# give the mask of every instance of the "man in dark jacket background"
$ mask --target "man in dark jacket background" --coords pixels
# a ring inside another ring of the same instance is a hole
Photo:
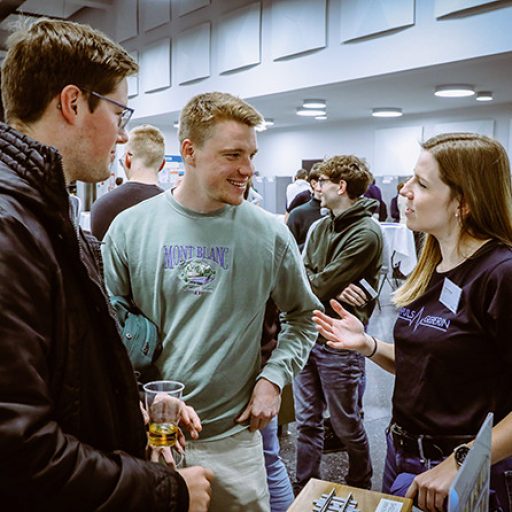
[[[320,204],[320,195],[317,184],[320,174],[316,167],[320,164],[315,164],[309,174],[308,179],[312,190],[309,201],[291,210],[286,222],[288,227],[296,240],[300,250],[303,250],[309,228],[316,220],[320,219],[323,215]]]
[[[330,215],[317,221],[311,228],[303,253],[304,262],[312,289],[327,311],[332,311],[329,300],[336,298],[347,286],[364,279],[375,289],[381,264],[382,238],[380,227],[372,218],[372,211],[376,204],[375,200],[362,197],[373,177],[364,161],[350,154],[331,158],[318,165],[319,177],[317,187],[320,191],[321,205],[331,211]],[[364,374],[364,358],[357,353],[346,350],[334,350],[325,345],[325,339],[319,337],[304,368],[294,380],[294,392],[297,430],[296,491],[303,487],[311,477],[320,478],[320,466],[323,444],[323,415],[325,408],[329,409],[332,427],[335,433],[345,446],[349,457],[349,470],[346,479],[348,485],[370,489],[372,472],[367,435],[364,428],[358,404],[358,393],[359,383]],[[350,309],[365,325],[374,307],[374,301],[370,300],[363,307]]]
[[[66,185],[75,179],[93,183],[107,178],[116,143],[127,142],[125,127],[133,111],[127,107],[127,76],[136,73],[137,65],[121,47],[88,27],[68,22],[43,19],[11,36],[9,49],[2,68],[2,96],[8,125],[0,124],[0,357],[0,498],[3,510],[32,511],[207,511],[211,473],[199,466],[179,471],[144,460],[147,440],[132,368],[108,307],[94,254],[79,228],[71,220]]]

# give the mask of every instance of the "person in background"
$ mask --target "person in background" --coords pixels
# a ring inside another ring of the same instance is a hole
[[[287,209],[295,197],[301,192],[311,190],[308,181],[307,182],[308,172],[304,169],[299,169],[295,174],[293,182],[288,185],[286,191],[286,205]]]
[[[315,166],[319,163],[315,163],[311,168],[308,174],[308,178],[307,179],[310,185],[309,188],[298,193],[286,208],[286,215],[288,216],[291,211],[299,206],[307,203],[312,198],[313,188],[310,177],[311,172],[315,170]]]
[[[382,193],[379,187],[376,184],[374,179],[363,196],[370,198],[376,199],[379,203],[375,208],[373,213],[377,219],[381,222],[385,222],[387,218],[387,208],[385,203],[382,198]]]
[[[399,312],[394,331],[395,345],[386,343],[364,333],[362,324],[335,301],[331,306],[341,318],[335,320],[319,312],[315,315],[319,329],[332,349],[353,350],[370,358],[377,364],[396,375],[393,397],[392,422],[387,433],[388,449],[383,480],[383,491],[389,493],[399,486],[408,489],[406,495],[416,500],[420,509],[430,511],[443,511],[450,486],[481,425],[490,411],[494,413],[491,453],[491,510],[510,512],[510,476],[512,472],[512,346],[510,342],[512,330],[512,194],[509,160],[502,145],[487,136],[465,133],[449,133],[433,137],[424,143],[412,177],[401,190],[401,195],[407,198],[407,227],[427,234],[417,267],[394,296]],[[352,304],[360,304],[360,290],[352,295]]]
[[[267,479],[270,497],[270,506],[271,512],[286,512],[294,500],[294,495],[292,485],[285,465],[280,456],[280,447],[278,433],[278,417],[274,416],[270,422],[261,430]],[[272,352],[278,346],[278,335],[280,330],[279,311],[273,301],[270,298],[266,305],[261,343],[261,363],[264,367]]]
[[[292,486],[286,467],[280,456],[280,448],[278,434],[278,419],[275,415],[271,420],[261,431],[267,481],[269,491],[271,512],[286,512],[293,501],[294,497]],[[277,339],[280,329],[279,312],[274,302],[270,299],[266,303],[261,342],[261,368],[265,365],[278,343]],[[243,199],[248,200],[252,181],[249,179]]]
[[[391,199],[390,208],[390,214],[394,222],[406,224],[406,219],[405,212],[407,199],[399,193],[401,189],[404,185],[404,182],[399,182],[397,185],[397,195]]]
[[[294,208],[290,213],[287,219],[286,223],[296,240],[300,250],[302,251],[306,240],[306,236],[310,227],[316,220],[320,219],[323,215],[321,211],[320,200],[321,193],[318,187],[318,181],[320,174],[318,167],[319,164],[315,164],[312,169],[308,177],[312,192],[309,194],[311,199],[306,203]],[[294,201],[299,197],[297,196]]]
[[[91,233],[102,241],[112,221],[119,213],[145,200],[163,192],[158,183],[158,174],[165,164],[164,154],[165,150],[165,141],[162,132],[156,127],[147,124],[133,128],[129,133],[124,157],[122,163],[129,181],[104,195],[94,202],[91,209]]]
[[[322,207],[328,208],[332,212],[329,216],[319,220],[311,227],[303,253],[304,263],[313,291],[330,313],[329,300],[335,297],[350,284],[365,279],[374,289],[377,285],[382,255],[382,234],[379,226],[372,218],[372,211],[377,201],[362,197],[373,177],[364,161],[353,155],[339,155],[324,161],[317,167],[320,174],[316,187],[320,194]],[[364,358],[358,354],[345,350],[333,350],[325,345],[325,338],[319,337],[304,368],[294,380],[294,390],[297,432],[296,480],[294,487],[297,492],[312,478],[320,478],[320,465],[322,456],[324,427],[323,418],[324,412],[328,407],[334,432],[344,444],[349,456],[349,468],[346,480],[348,485],[369,489],[371,485],[372,469],[368,441],[358,403],[359,386],[364,373]],[[375,304],[372,299],[352,310],[366,324]]]
[[[107,179],[115,145],[127,142],[125,127],[133,111],[127,105],[127,76],[137,73],[137,65],[124,49],[90,27],[65,21],[42,19],[12,34],[2,69],[1,89],[7,124],[0,124],[0,325],[0,492],[3,510],[74,511],[207,511],[211,473],[200,467],[176,470],[144,460],[147,440],[134,373],[110,311],[94,251],[72,216],[66,185],[76,180],[93,183]]]
[[[185,401],[195,408],[203,423],[201,440],[187,443],[186,465],[200,462],[215,471],[209,512],[261,512],[270,510],[260,430],[278,413],[282,389],[302,367],[316,336],[311,316],[314,309],[321,306],[311,291],[296,244],[288,229],[270,214],[244,200],[244,194],[254,171],[252,160],[257,151],[255,128],[263,119],[252,106],[228,93],[214,92],[194,96],[181,111],[179,135],[181,153],[186,171],[180,186],[121,213],[110,226],[103,247],[106,283],[112,295],[131,296],[143,314],[156,324],[163,338],[163,352],[156,362],[164,377],[185,382]],[[262,327],[266,304],[270,297],[282,313],[278,344],[264,366],[260,367]]]

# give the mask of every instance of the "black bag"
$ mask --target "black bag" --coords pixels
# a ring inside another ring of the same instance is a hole
[[[155,324],[141,313],[135,305],[125,297],[121,296],[111,296],[110,302],[116,314],[117,319],[122,331],[122,341],[126,348],[134,370],[140,372],[140,382],[147,382],[161,379],[160,372],[154,363],[162,352],[162,343],[158,335],[158,330]]]

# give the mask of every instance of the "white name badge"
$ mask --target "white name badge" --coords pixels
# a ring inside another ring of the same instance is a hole
[[[459,304],[462,291],[463,290],[449,279],[445,277],[444,281],[443,286],[439,300],[444,305],[451,311],[454,313],[457,313],[457,309]]]

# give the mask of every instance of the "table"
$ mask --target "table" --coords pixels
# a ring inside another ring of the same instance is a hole
[[[386,502],[382,502],[381,506],[381,510],[389,510],[395,512],[412,512],[412,500],[406,498],[396,497],[373,491],[360,489],[340,484],[315,479],[311,479],[297,497],[288,510],[288,512],[311,512],[313,509],[313,501],[317,499],[323,494],[329,494],[334,487],[336,490],[336,496],[345,498],[351,492],[357,503],[357,509],[361,512],[375,512],[382,500],[388,500],[394,503],[387,505],[397,505],[394,507],[383,507]]]
[[[402,274],[406,276],[412,272],[417,262],[416,250],[413,232],[403,224],[382,222],[384,223],[379,223],[382,231],[384,244],[383,253],[383,266],[387,267],[388,271],[392,271],[393,267],[399,265],[399,269]]]

